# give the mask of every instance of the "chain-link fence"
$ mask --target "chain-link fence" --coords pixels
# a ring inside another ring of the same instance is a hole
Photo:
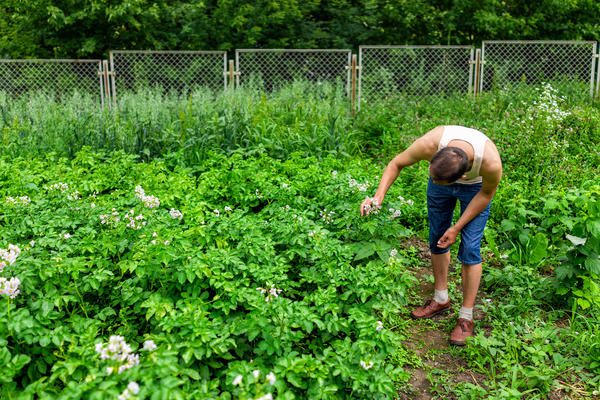
[[[227,59],[226,52],[222,51],[113,51],[109,53],[112,75],[113,73],[113,94],[116,98],[117,92],[136,91],[147,88],[159,88],[167,92],[186,93],[200,87],[208,88],[215,91],[224,89],[226,79],[224,73],[226,69]]]
[[[537,84],[550,81],[568,83],[570,90],[581,88],[592,95],[600,89],[600,72],[595,71],[598,60],[597,43],[592,41],[484,41],[475,62],[473,46],[360,46],[356,70],[352,63],[352,50],[277,49],[239,49],[235,51],[235,65],[227,63],[227,53],[223,51],[110,51],[110,62],[98,60],[0,60],[0,92],[10,96],[17,96],[39,91],[53,94],[59,100],[73,93],[89,94],[104,103],[116,100],[116,95],[148,88],[157,88],[166,93],[183,94],[200,87],[216,91],[225,89],[233,78],[238,86],[249,86],[259,90],[272,91],[296,80],[318,83],[326,82],[340,84],[350,96],[350,89],[358,84],[358,103],[398,95],[434,101],[441,96],[502,88],[520,84]],[[350,78],[358,71],[357,81]]]
[[[480,90],[490,90],[494,88],[500,88],[513,84],[538,84],[545,81],[564,82],[580,82],[593,93],[593,80],[596,58],[596,42],[590,41],[483,41],[482,46],[482,64]]]
[[[351,50],[311,50],[307,49],[301,50],[296,49],[292,50],[238,49],[236,53],[237,85],[250,86],[267,91],[271,91],[295,80],[301,80],[315,83],[326,82],[343,84],[348,89],[350,74],[348,68],[351,61]]]
[[[62,97],[76,93],[88,95],[104,100],[104,82],[102,74],[102,60],[0,60],[0,90],[12,96],[17,96],[29,94],[33,92],[42,92],[50,94],[60,100]]]
[[[442,96],[449,93],[468,93],[471,89],[472,84],[473,54],[474,48],[470,46],[359,46],[359,64],[362,68],[359,72],[359,96],[362,101],[367,101],[392,95],[402,94],[420,96]]]

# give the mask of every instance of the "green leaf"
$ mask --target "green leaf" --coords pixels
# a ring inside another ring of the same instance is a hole
[[[288,371],[286,374],[286,378],[288,382],[289,382],[293,385],[299,388],[303,388],[304,384],[301,378],[296,373],[292,371]]]
[[[182,356],[182,358],[186,364],[190,364],[189,363],[193,355],[193,351],[191,349],[187,349]]]
[[[5,365],[7,365],[10,361],[11,356],[10,352],[7,348],[3,347],[1,348],[0,349],[0,364]]]
[[[195,380],[200,380],[201,378],[198,372],[194,370],[189,368],[186,368],[182,370],[182,373],[186,375]]]
[[[514,222],[510,220],[504,219],[501,223],[501,230],[504,232],[506,232],[514,230],[516,226]]]
[[[253,329],[252,328],[248,334],[248,339],[249,341],[253,341],[261,332],[258,328],[257,330],[258,326],[257,328]]]
[[[590,234],[594,237],[598,239],[600,239],[600,220],[588,220],[586,224],[587,229]]]
[[[547,199],[544,205],[544,212],[547,213],[559,207],[560,203],[557,200],[553,199]]]
[[[519,235],[518,236],[520,242],[525,246],[530,240],[529,230],[527,229],[520,231]]]
[[[527,248],[529,252],[529,262],[536,264],[546,257],[548,253],[548,239],[544,233],[538,233],[533,237],[529,240]]]
[[[585,264],[586,268],[588,271],[597,275],[600,275],[600,259],[596,254],[595,258],[594,256],[589,257],[585,260]]]
[[[569,230],[572,230],[575,222],[574,223],[573,219],[566,216],[560,216],[559,219],[559,221],[565,225]]]
[[[375,246],[373,243],[369,242],[362,242],[362,245],[357,249],[356,254],[355,260],[360,260],[369,257],[375,253]]]
[[[591,305],[589,301],[583,298],[578,298],[577,300],[577,304],[584,310],[590,307],[590,305]]]
[[[41,347],[45,347],[49,345],[51,340],[51,338],[50,337],[45,335],[45,336],[40,337],[39,342],[39,343]]]
[[[29,363],[31,359],[30,357],[24,354],[20,354],[16,356],[14,356],[12,361],[13,365],[16,370],[19,370]]]
[[[50,302],[46,300],[43,300],[41,305],[42,315],[42,316],[46,317],[50,312],[53,308],[53,303]]]

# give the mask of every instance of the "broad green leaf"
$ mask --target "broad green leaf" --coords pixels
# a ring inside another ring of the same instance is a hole
[[[594,237],[598,239],[600,239],[600,220],[588,220],[586,224],[587,229],[590,234]]]
[[[53,304],[50,301],[44,300],[43,299],[41,308],[42,312],[42,314],[45,318],[48,315],[53,308]]]
[[[0,347],[0,361],[2,365],[7,365],[10,361],[11,357],[11,353],[10,352],[6,347],[2,347],[1,349]]]
[[[527,248],[529,252],[529,262],[536,264],[546,257],[548,253],[548,239],[544,233],[539,233],[530,239]]]
[[[195,380],[200,380],[200,376],[198,372],[195,370],[189,368],[185,368],[182,372],[186,375]]]
[[[563,223],[567,228],[567,229],[572,230],[575,223],[571,217],[564,216],[560,216],[559,219],[559,221]]]
[[[44,335],[39,338],[39,345],[42,347],[46,347],[50,344],[51,338],[48,336]]]
[[[286,374],[286,378],[288,382],[297,387],[300,388],[304,387],[304,384],[301,378],[296,373],[292,371],[288,371]]]
[[[504,233],[505,232],[511,231],[515,229],[516,225],[513,221],[505,219],[501,221],[501,229]]]
[[[592,255],[594,256],[588,257],[585,261],[585,265],[587,270],[592,273],[598,275],[600,275],[600,258],[596,255]]]
[[[361,260],[366,258],[369,257],[375,253],[375,246],[373,243],[367,242],[363,242],[362,246],[359,247],[357,253],[356,251],[356,255],[355,260]]]
[[[591,305],[589,301],[583,298],[577,298],[577,304],[584,310],[585,310],[591,306],[589,305]]]
[[[544,212],[548,213],[548,212],[553,210],[559,207],[560,203],[557,200],[553,199],[548,199],[545,201],[544,208]]]
[[[19,370],[28,363],[29,363],[31,359],[28,355],[22,354],[18,354],[12,359],[13,367],[17,370]]]
[[[520,232],[518,236],[520,242],[525,246],[527,245],[527,244],[530,240],[529,230],[527,229],[525,229]]]

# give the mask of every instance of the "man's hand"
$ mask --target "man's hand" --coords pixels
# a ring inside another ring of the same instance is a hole
[[[453,227],[450,227],[443,235],[438,241],[437,246],[438,247],[443,249],[447,248],[456,242],[457,235],[460,232]]]
[[[378,212],[381,207],[381,200],[375,197],[371,198],[372,197],[366,197],[360,207],[360,211],[362,216],[366,215],[370,215],[372,213],[378,213]]]

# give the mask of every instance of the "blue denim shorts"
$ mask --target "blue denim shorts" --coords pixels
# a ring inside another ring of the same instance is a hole
[[[431,254],[442,254],[448,252],[449,248],[442,249],[436,246],[438,241],[452,224],[457,198],[460,202],[461,216],[475,195],[480,191],[482,184],[466,184],[454,183],[447,186],[435,184],[430,177],[427,189],[427,201],[429,221],[429,239]],[[483,233],[489,214],[491,203],[461,230],[460,239],[460,244],[457,258],[463,265],[474,265],[482,262],[480,250]]]

